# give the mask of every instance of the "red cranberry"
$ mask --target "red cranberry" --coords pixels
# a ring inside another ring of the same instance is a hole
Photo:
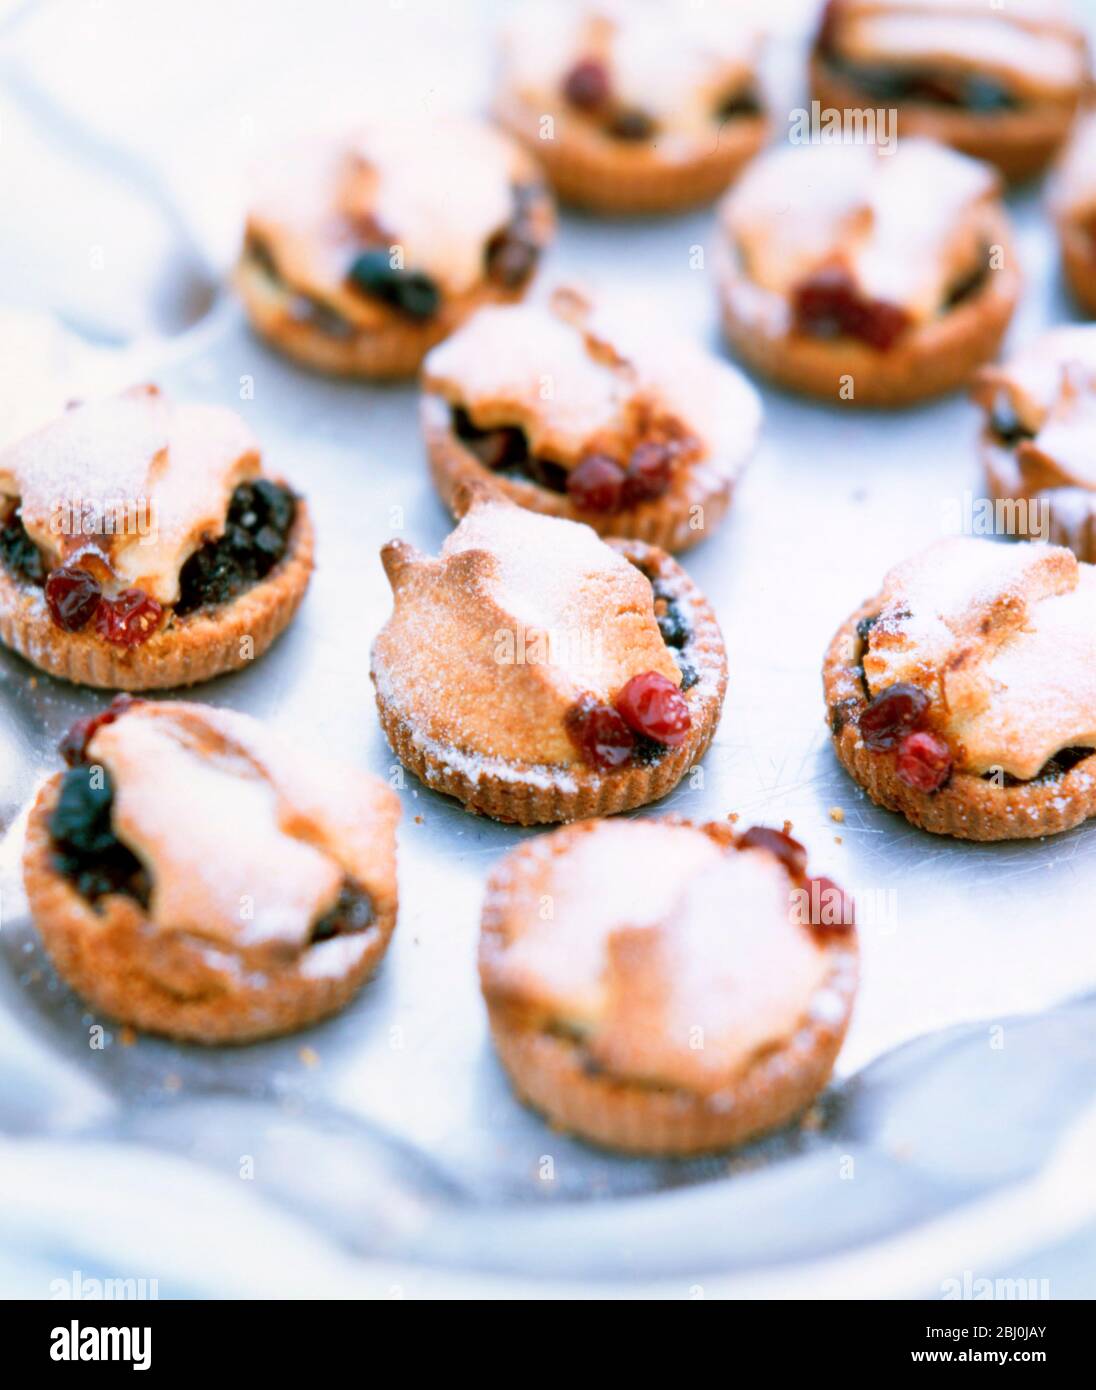
[[[877,694],[859,717],[859,730],[866,747],[876,752],[892,749],[906,735],[922,724],[930,702],[928,694],[921,688],[907,683],[898,683],[887,688]]]
[[[567,494],[580,510],[608,513],[618,510],[621,504],[625,475],[624,471],[616,461],[603,454],[589,454],[569,473],[567,481]]]
[[[564,95],[571,104],[583,110],[595,110],[608,100],[610,89],[609,74],[604,64],[595,59],[585,59],[578,62],[568,73],[563,84]]]
[[[117,694],[106,708],[93,715],[86,716],[75,721],[59,743],[59,752],[68,766],[74,766],[86,760],[88,744],[100,728],[113,722],[130,708],[143,702],[140,698],[125,694]]]
[[[50,574],[45,583],[45,597],[53,622],[65,631],[74,632],[86,626],[97,610],[101,597],[101,588],[94,576],[87,571],[79,568],[63,566]]]
[[[639,444],[631,454],[623,486],[623,503],[629,505],[658,498],[664,494],[670,483],[674,451],[669,444],[655,442]]]
[[[630,678],[615,700],[616,709],[631,729],[659,743],[673,747],[679,746],[685,742],[691,727],[691,716],[686,699],[675,684],[660,673],[649,671]]]
[[[935,733],[926,730],[909,733],[899,746],[896,763],[896,769],[899,779],[915,790],[928,793],[937,791],[948,779],[952,766],[952,758],[947,742]]]
[[[809,895],[811,926],[824,931],[845,931],[855,926],[855,905],[852,896],[827,877],[810,877],[804,886]]]
[[[631,759],[635,744],[634,736],[617,710],[588,694],[581,697],[566,714],[565,726],[569,736],[587,762],[603,771],[621,767]]]
[[[882,352],[891,348],[908,326],[909,319],[905,309],[886,302],[864,298],[849,271],[842,266],[827,266],[821,268],[798,286],[793,295],[794,322],[799,331],[813,337],[828,338],[847,335],[861,340]]]
[[[801,879],[805,876],[807,864],[807,851],[802,844],[783,831],[761,826],[748,828],[737,840],[737,849],[761,848],[769,851],[777,856],[793,878]]]
[[[151,637],[157,629],[162,613],[162,606],[153,598],[139,588],[123,590],[115,599],[103,599],[96,616],[96,625],[99,635],[112,644],[129,647],[140,645]]]

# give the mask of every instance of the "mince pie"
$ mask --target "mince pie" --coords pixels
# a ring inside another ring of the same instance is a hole
[[[1052,202],[1060,240],[1064,273],[1074,296],[1088,315],[1096,317],[1096,109],[1090,109],[1079,119],[1073,136],[1054,179]]]
[[[0,452],[0,640],[41,669],[83,685],[138,690],[193,684],[244,666],[265,651],[291,621],[305,593],[312,568],[312,529],[306,505],[285,483],[263,475],[258,444],[240,417],[221,407],[173,403],[149,385],[69,410],[49,425]]]
[[[394,595],[394,612],[374,642],[372,670],[381,722],[394,752],[424,783],[497,820],[531,824],[610,814],[650,802],[669,792],[706,751],[718,721],[726,685],[726,657],[718,626],[707,601],[670,555],[639,540],[602,540],[586,525],[528,512],[482,486],[457,499],[464,517],[435,559],[400,541],[388,542],[381,555]]]
[[[500,120],[538,157],[563,200],[608,213],[662,212],[711,201],[763,144],[769,130],[758,87],[759,29],[732,0],[710,0],[702,6],[677,4],[667,0],[577,0],[561,5],[558,0],[538,0],[522,6],[506,28],[496,111]]]
[[[720,206],[723,241],[720,281],[724,330],[733,349],[746,363],[793,390],[854,404],[896,406],[944,393],[961,385],[979,364],[993,357],[1014,310],[1020,281],[994,171],[937,143],[906,138],[889,154],[866,144],[790,145],[766,153],[754,163]]]
[[[862,0],[830,0],[824,9],[811,60],[812,94],[824,109],[896,109],[901,135],[925,135],[995,164],[1011,180],[1041,172],[1065,140],[1088,78],[1089,62],[1085,37],[1060,0]]]
[[[1067,326],[1045,333],[1005,364],[983,367],[976,381],[974,396],[987,413],[981,444],[988,490],[1003,515],[1004,529],[1013,534],[1048,539],[1070,548],[1083,562],[1096,563],[1096,326]]]
[[[379,778],[314,756],[245,715],[188,703],[152,703],[121,695],[101,713],[78,721],[60,745],[68,769],[45,782],[30,813],[23,871],[31,912],[58,973],[95,1009],[144,1030],[207,1044],[251,1041],[304,1027],[344,1007],[379,963],[396,923],[396,796]]]
[[[395,377],[415,374],[426,351],[484,303],[515,300],[524,294],[555,226],[552,204],[534,161],[502,133],[474,121],[451,118],[439,124],[395,123],[374,126],[343,141],[316,142],[291,152],[270,171],[249,213],[236,282],[254,326],[263,337],[291,356],[324,372],[359,377]]]
[[[853,901],[829,879],[807,876],[807,851],[784,831],[759,826],[737,835],[727,823],[696,826],[669,819],[589,821],[526,841],[508,854],[489,879],[483,915],[479,967],[494,1043],[518,1094],[563,1129],[608,1147],[651,1154],[688,1154],[728,1147],[788,1122],[807,1108],[826,1084],[848,1027],[857,984],[858,956]]]
[[[1067,830],[1096,815],[1096,567],[1082,563],[1066,548],[1033,542],[1013,543],[958,537],[939,543],[890,571],[879,594],[855,612],[831,642],[824,666],[825,700],[838,758],[873,800],[930,832],[977,840],[1032,838]]]
[[[442,497],[449,503],[463,484],[489,478],[510,499],[534,511],[588,523],[601,534],[636,538],[669,550],[681,550],[708,536],[728,509],[735,481],[754,448],[760,422],[760,402],[753,388],[732,368],[691,343],[596,307],[574,291],[557,291],[547,308],[532,304],[484,308],[425,360],[423,422],[433,475]]]

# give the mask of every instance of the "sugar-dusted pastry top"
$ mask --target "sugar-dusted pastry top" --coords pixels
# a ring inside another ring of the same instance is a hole
[[[1016,463],[1027,491],[1035,492],[1045,488],[1067,486],[1096,489],[1096,325],[1069,325],[1046,332],[1006,363],[986,366],[979,374],[973,395],[990,412],[999,412],[1003,403],[1028,437],[1020,438],[1014,448]]]
[[[445,292],[459,296],[484,280],[484,252],[489,239],[510,221],[514,208],[514,184],[533,178],[532,164],[505,135],[483,123],[454,117],[439,123],[397,122],[373,125],[344,140],[316,138],[291,151],[264,172],[247,220],[249,238],[264,245],[274,258],[279,276],[294,289],[320,298],[354,324],[373,320],[379,312],[377,303],[347,287],[345,281],[352,260],[363,245],[401,248],[403,269],[425,272]]]
[[[997,178],[987,166],[933,142],[918,138],[903,138],[889,155],[871,144],[789,145],[771,150],[752,164],[721,204],[721,219],[743,274],[760,289],[785,298],[819,269],[838,266],[850,272],[862,296],[902,307],[914,324],[928,321],[940,311],[957,282],[988,262],[993,217],[997,214]]]
[[[21,518],[25,529],[53,567],[93,551],[106,557],[120,583],[142,589],[163,604],[179,598],[179,572],[189,556],[207,541],[223,535],[229,503],[237,484],[260,474],[260,451],[251,432],[238,416],[223,407],[172,403],[154,387],[136,387],[118,396],[75,407],[0,453],[0,497],[21,498]]]
[[[701,132],[709,137],[720,102],[739,89],[745,89],[756,73],[762,38],[760,28],[745,8],[731,0],[709,0],[703,5],[680,4],[670,0],[534,0],[519,7],[505,25],[503,36],[504,83],[517,97],[559,118],[566,79],[579,62],[596,61],[607,74],[613,99],[622,109],[640,110],[657,122],[659,133],[672,153],[676,143],[693,143]]]
[[[837,0],[828,13],[827,32],[830,49],[847,62],[866,68],[881,65],[932,70],[988,73],[1000,79],[1020,98],[1030,100],[1076,93],[1087,73],[1084,37],[1070,18],[1070,8],[1059,0],[1010,0],[1005,4],[994,4],[987,0]]]
[[[878,620],[870,630],[862,667],[872,696],[900,681],[919,685],[931,695],[936,721],[948,739],[958,769],[980,774],[999,769],[1022,780],[1034,778],[1053,755],[1066,748],[1096,747],[1096,566],[1079,563],[1069,550],[1041,543],[1005,544],[983,539],[959,538],[943,541],[894,568],[886,577]]]
[[[546,836],[537,845],[535,864],[506,883],[499,935],[486,945],[481,965],[487,994],[528,1010],[533,1017],[578,1036],[591,1059],[614,1075],[710,1093],[733,1083],[759,1055],[790,1041],[819,1006],[830,960],[811,929],[794,919],[788,871],[767,849],[725,849],[700,829],[663,822],[613,819],[578,826],[562,851]]]
[[[1051,201],[1056,214],[1062,218],[1078,218],[1085,220],[1096,216],[1096,109],[1089,109],[1079,117],[1054,177]]]
[[[347,877],[376,899],[391,897],[398,799],[379,779],[336,762],[319,759],[245,715],[191,703],[140,703],[94,734],[87,751],[88,762],[105,766],[114,787],[113,830],[147,867],[153,886],[148,918],[166,933],[179,933],[243,955],[291,958],[307,945],[311,926],[333,906]],[[360,936],[336,940],[361,950]]]
[[[382,554],[394,594],[394,611],[375,641],[372,662],[379,695],[405,716],[418,736],[474,757],[559,766],[580,761],[563,723],[567,712],[584,692],[609,701],[635,675],[654,670],[680,686],[680,672],[659,634],[649,580],[585,525],[534,514],[503,500],[481,494],[446,541],[438,558],[428,557],[399,542],[390,543]]]
[[[705,462],[732,473],[751,451],[760,425],[760,401],[755,391],[736,370],[688,340],[628,317],[621,309],[594,305],[575,291],[557,291],[549,303],[484,308],[425,358],[423,385],[464,409],[479,429],[518,425],[525,431],[532,453],[571,468],[590,451],[627,458],[629,446],[643,430],[677,441],[692,460]]]

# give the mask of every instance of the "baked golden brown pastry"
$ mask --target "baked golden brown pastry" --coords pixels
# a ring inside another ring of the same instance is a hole
[[[1096,563],[1096,326],[1067,326],[1045,333],[1006,363],[987,366],[980,371],[972,394],[987,414],[980,444],[989,495],[995,500],[1003,530],[1013,535],[1050,540],[1069,547],[1083,561]]]
[[[427,785],[499,820],[531,824],[615,813],[655,800],[673,788],[706,751],[718,721],[726,685],[726,658],[718,626],[706,599],[666,552],[637,541],[603,541],[586,525],[534,514],[481,487],[457,502],[465,516],[435,559],[400,541],[388,542],[381,554],[394,593],[394,611],[373,645],[372,671],[381,723],[396,755]]]
[[[188,703],[149,703],[122,696],[104,711],[75,725],[61,746],[70,769],[46,780],[30,813],[24,864],[25,883],[35,924],[59,973],[93,1008],[141,1029],[201,1043],[245,1042],[302,1028],[342,1008],[376,967],[394,930],[397,908],[395,838],[399,800],[379,779],[305,751],[245,715]]]
[[[993,171],[944,147],[920,139],[903,139],[891,153],[862,144],[785,146],[759,157],[722,203],[719,280],[724,330],[732,349],[744,362],[790,389],[854,405],[896,406],[948,392],[967,381],[977,366],[993,357],[1015,307],[1021,281]]]
[[[659,213],[711,201],[762,146],[769,131],[756,80],[761,33],[739,5],[723,0],[685,7],[670,0],[536,0],[520,7],[507,23],[495,109],[499,119],[541,161],[561,199],[605,213]]]
[[[1069,550],[1036,542],[1009,544],[983,539],[955,538],[939,543],[890,571],[880,594],[862,606],[838,631],[825,658],[823,689],[838,759],[873,800],[930,832],[977,840],[1034,838],[1066,830],[1096,815],[1096,567],[1079,563]]]
[[[1058,230],[1064,274],[1077,301],[1089,315],[1096,315],[1096,109],[1089,109],[1080,118],[1053,181],[1051,204]]]
[[[826,109],[895,108],[901,136],[924,135],[996,164],[1009,179],[1025,178],[1042,171],[1066,138],[1089,74],[1088,46],[1068,4],[1044,0],[829,0],[824,11],[811,59],[812,96]]]
[[[527,841],[506,855],[489,879],[482,921],[480,973],[495,1045],[518,1094],[558,1126],[602,1145],[639,1153],[687,1154],[727,1147],[790,1121],[813,1101],[829,1078],[849,1022],[857,981],[857,945],[852,902],[830,879],[808,877],[806,850],[785,832],[758,827],[737,836],[726,823],[695,826],[670,819],[583,822]]]
[[[595,303],[575,290],[557,290],[547,307],[532,304],[484,309],[429,355],[424,363],[422,417],[432,472],[442,498],[450,505],[462,485],[488,479],[511,500],[533,511],[588,523],[601,534],[637,538],[669,550],[683,550],[710,535],[729,507],[735,481],[755,447],[762,412],[757,394],[741,375],[690,341]]]
[[[258,444],[241,419],[222,407],[172,403],[153,387],[138,387],[119,396],[72,408],[51,424],[0,452],[0,640],[44,671],[86,685],[133,690],[189,685],[244,666],[263,653],[290,622],[304,595],[312,568],[313,536],[306,503],[285,484],[263,475]]]
[[[254,327],[270,343],[308,366],[339,375],[386,378],[414,375],[427,351],[483,304],[521,298],[554,231],[553,207],[534,161],[499,131],[478,122],[451,117],[433,124],[391,122],[375,125],[341,141],[319,139],[290,153],[267,174],[250,209],[236,283]]]

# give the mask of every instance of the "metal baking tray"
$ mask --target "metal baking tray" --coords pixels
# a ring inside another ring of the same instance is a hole
[[[318,568],[302,613],[274,649],[246,672],[197,688],[190,697],[249,711],[306,744],[363,765],[397,785],[402,803],[399,928],[378,976],[340,1017],[298,1036],[240,1049],[188,1048],[107,1026],[103,1047],[93,1046],[95,1018],[53,976],[25,912],[18,866],[26,810],[66,727],[104,697],[56,682],[0,652],[0,1181],[22,1199],[0,1215],[0,1288],[34,1294],[76,1270],[155,1278],[166,1293],[651,1295],[943,1293],[949,1280],[1013,1268],[1039,1275],[1033,1254],[1081,1237],[1096,1221],[1096,824],[1043,841],[979,846],[930,837],[871,805],[835,763],[824,723],[819,668],[828,637],[898,558],[941,536],[979,497],[975,409],[960,397],[894,415],[813,404],[764,388],[764,434],[726,525],[683,560],[716,607],[731,665],[726,710],[702,774],[644,812],[793,825],[816,867],[852,888],[861,905],[863,970],[859,1002],[834,1084],[806,1125],[714,1159],[661,1162],[612,1156],[554,1132],[513,1098],[489,1045],[474,965],[483,880],[500,855],[531,832],[480,820],[401,773],[378,727],[368,675],[369,643],[390,609],[377,551],[395,533],[434,551],[452,526],[427,478],[413,388],[340,383],[304,373],[257,343],[225,296],[193,329],[127,355],[119,374],[155,378],[168,392],[237,408],[259,434],[269,466],[307,493],[316,520]],[[712,278],[693,250],[712,245],[713,215],[623,224],[565,216],[540,286],[572,278],[650,303],[651,311],[717,347]],[[1037,191],[1010,199],[1028,286],[1011,341],[1073,315],[1058,284],[1053,244]]]

